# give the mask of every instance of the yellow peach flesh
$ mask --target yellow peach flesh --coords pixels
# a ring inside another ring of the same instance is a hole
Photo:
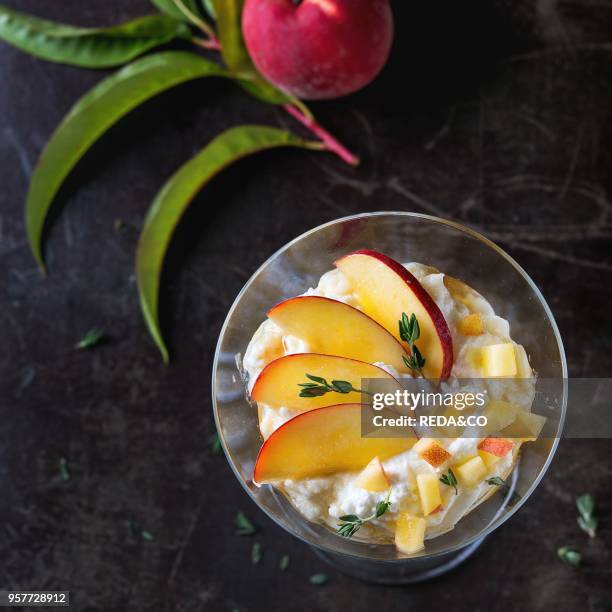
[[[268,316],[287,333],[302,339],[308,344],[309,352],[345,357],[370,363],[382,362],[402,371],[406,369],[402,358],[406,353],[401,344],[385,329],[366,314],[342,302],[318,296],[302,296],[286,300],[269,311]]]
[[[427,358],[423,372],[427,378],[448,378],[452,365],[452,339],[447,325],[439,308],[416,279],[400,264],[381,254],[371,251],[355,252],[336,261],[336,265],[347,279],[357,296],[364,311],[400,340],[399,321],[405,312],[409,317],[413,312],[419,321],[420,337],[416,343],[420,351]]]
[[[426,522],[424,518],[410,515],[406,513],[401,513],[396,523],[395,542],[397,549],[406,554],[412,554],[424,549],[424,539],[426,526]]]
[[[357,477],[354,484],[359,487],[367,491],[374,492],[379,492],[387,490],[389,488],[390,484],[383,467],[379,458],[375,457],[364,469]]]
[[[376,456],[383,460],[410,449],[417,438],[370,438],[361,436],[361,418],[362,404],[341,404],[325,407],[299,414],[274,431],[263,445],[256,462],[253,479],[256,484],[260,484],[288,479],[300,479],[321,476],[339,472],[360,470]]]
[[[285,407],[294,410],[306,411],[338,403],[361,403],[361,393],[352,391],[347,394],[330,392],[318,397],[300,397],[301,383],[313,382],[306,378],[306,374],[322,377],[329,381],[342,380],[351,383],[354,389],[361,389],[363,379],[382,379],[398,382],[384,370],[368,363],[337,356],[307,353],[288,355],[271,362],[260,373],[252,390],[251,395],[254,400],[274,408]]]

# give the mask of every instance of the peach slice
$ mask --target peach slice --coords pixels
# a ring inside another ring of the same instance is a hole
[[[383,254],[370,250],[361,250],[343,257],[334,263],[348,280],[359,299],[364,311],[400,340],[399,321],[405,312],[409,317],[413,312],[418,319],[420,330],[420,337],[416,344],[426,361],[423,371],[427,378],[449,378],[453,361],[453,350],[451,333],[442,313],[432,298],[414,276],[399,263]]]
[[[301,389],[298,384],[311,382],[306,378],[306,374],[323,377],[328,381],[341,380],[349,382],[354,389],[361,389],[363,379],[384,379],[398,382],[383,369],[368,363],[344,357],[311,353],[305,354],[293,354],[281,357],[269,363],[260,373],[251,391],[252,398],[273,408],[286,407],[293,410],[306,411],[337,403],[341,400],[345,403],[361,403],[361,393],[352,391],[347,394],[330,392],[318,397],[300,397],[299,393]]]
[[[478,446],[478,449],[497,456],[501,458],[507,455],[513,449],[514,445],[511,441],[499,438],[492,438],[488,437],[481,441]]]
[[[261,447],[255,466],[253,480],[257,485],[287,479],[299,479],[361,469],[376,456],[383,460],[410,449],[414,444],[417,438],[370,438],[361,436],[361,413],[363,404],[337,404],[298,414],[273,432]]]
[[[415,445],[413,449],[423,459],[435,468],[437,468],[453,456],[442,446],[435,440],[430,438],[421,438]]]
[[[398,518],[396,525],[395,538],[395,543],[398,550],[406,554],[412,554],[424,549],[424,539],[426,526],[426,522],[424,518],[415,516],[405,513],[401,513]]]
[[[423,513],[426,516],[438,511],[442,504],[438,476],[435,474],[417,474],[417,485]]]
[[[309,352],[340,356],[372,363],[382,362],[402,371],[406,369],[402,357],[407,354],[402,345],[378,323],[366,314],[349,305],[339,301],[319,296],[301,296],[283,301],[271,309],[267,316],[287,333],[302,339],[309,344]]]
[[[359,487],[371,492],[378,492],[385,491],[389,489],[390,484],[379,457],[374,457],[372,460],[357,477],[354,484]]]

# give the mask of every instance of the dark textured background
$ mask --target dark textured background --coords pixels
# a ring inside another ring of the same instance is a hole
[[[405,589],[360,584],[325,567],[309,549],[276,527],[245,496],[222,455],[213,454],[207,441],[213,432],[209,380],[216,337],[235,294],[260,263],[284,243],[313,226],[352,212],[395,209],[427,212],[471,224],[502,245],[523,265],[547,297],[563,334],[572,376],[607,376],[611,370],[612,230],[612,1],[567,1],[395,2],[397,37],[390,63],[374,85],[356,96],[314,106],[322,121],[363,156],[363,165],[355,171],[330,155],[295,151],[269,152],[231,169],[197,198],[174,243],[163,287],[163,325],[173,352],[172,365],[164,368],[140,317],[133,272],[134,250],[143,215],[163,179],[223,128],[242,122],[293,125],[281,112],[258,103],[225,81],[201,81],[160,97],[122,122],[89,154],[67,185],[47,236],[46,251],[51,275],[42,279],[27,248],[23,223],[23,203],[31,168],[54,127],[77,98],[104,75],[100,73],[44,63],[0,43],[0,370],[0,587],[71,589],[76,610],[309,610],[611,610],[611,443],[563,441],[550,472],[524,509],[489,539],[473,559],[449,576]],[[149,11],[147,1],[10,0],[9,5],[47,17],[83,25],[110,24]],[[576,528],[574,496],[588,490],[596,495],[602,522],[594,542]],[[257,567],[250,564],[251,539],[234,536],[233,517],[241,508],[257,523],[265,557]],[[70,347],[93,325],[107,329],[110,341],[88,353]],[[577,571],[559,563],[555,550],[564,543],[579,546],[585,565]],[[310,574],[327,570],[331,581],[321,588],[308,584]],[[72,477],[62,481],[57,467],[61,457],[66,457]],[[291,568],[283,575],[277,569],[280,555],[291,554]],[[154,535],[150,542],[131,531],[130,520]],[[128,225],[122,233],[113,228],[118,217]]]

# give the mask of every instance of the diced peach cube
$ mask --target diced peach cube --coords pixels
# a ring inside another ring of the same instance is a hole
[[[517,373],[517,366],[514,346],[511,342],[486,346],[481,348],[482,360],[482,368],[484,377],[488,378],[499,377],[514,377]]]
[[[426,526],[426,522],[424,518],[410,515],[406,513],[401,513],[396,523],[395,542],[397,549],[406,554],[412,554],[424,549],[424,539]]]
[[[355,481],[355,485],[367,491],[374,492],[386,491],[390,485],[382,464],[378,457],[374,457],[370,462],[357,477]]]
[[[484,333],[485,329],[482,319],[482,315],[479,313],[472,313],[463,318],[459,323],[458,327],[461,334],[468,336],[477,336]]]
[[[515,345],[515,354],[517,366],[517,378],[533,378],[534,374],[529,362],[527,354],[523,346],[521,345]]]
[[[438,467],[451,458],[451,454],[441,445],[436,440],[429,438],[422,438],[413,447],[419,456],[434,467]]]
[[[546,417],[523,410],[518,410],[515,420],[507,427],[502,430],[503,435],[508,437],[517,438],[526,441],[533,441],[537,439],[546,421]]]
[[[478,454],[482,460],[488,470],[490,470],[496,463],[500,461],[501,457],[479,449]]]
[[[437,509],[442,503],[438,478],[437,474],[417,474],[417,485],[421,502],[421,504],[424,516],[427,516]]]
[[[488,437],[481,441],[478,446],[478,449],[500,457],[504,457],[509,452],[513,449],[514,445],[511,441],[499,438],[492,438]]]
[[[490,400],[486,406],[483,414],[487,419],[487,423],[484,429],[488,433],[495,433],[500,431],[513,423],[520,408],[514,404],[500,400]]]
[[[453,470],[462,484],[469,487],[473,486],[483,479],[487,472],[487,469],[484,462],[480,456],[475,456],[457,466],[453,466]]]

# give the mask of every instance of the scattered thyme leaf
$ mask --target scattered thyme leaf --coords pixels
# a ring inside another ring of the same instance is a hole
[[[458,483],[457,479],[454,473],[450,467],[446,475],[445,473],[439,480],[444,484],[455,489],[455,495],[459,494],[458,493],[458,486],[457,488]]]
[[[251,552],[251,560],[253,564],[258,564],[261,560],[262,556],[262,552],[261,545],[259,542],[255,542],[252,547]]]
[[[290,562],[290,558],[289,555],[283,555],[280,560],[279,564],[279,568],[281,571],[285,571],[288,567]]]
[[[580,514],[584,516],[592,515],[594,511],[595,506],[594,497],[590,494],[583,494],[576,499],[577,508]]]
[[[74,348],[78,350],[90,348],[98,344],[103,340],[105,336],[104,331],[98,328],[91,328],[85,335],[81,340],[74,345]]]
[[[509,495],[510,487],[506,481],[497,475],[496,477],[492,477],[486,480],[486,483],[493,486],[498,486],[502,490],[505,495]],[[520,494],[514,490],[508,502],[508,506],[514,506],[521,498]]]
[[[256,527],[253,524],[243,512],[238,512],[235,519],[235,523],[237,527],[236,534],[242,536],[249,536],[255,534],[257,531]]]
[[[136,520],[129,519],[124,522],[128,528],[133,536],[141,537],[144,540],[149,541],[153,541],[154,537],[152,533],[143,529],[140,524]]]
[[[328,581],[328,577],[326,574],[322,573],[318,573],[310,576],[309,580],[310,584],[319,586],[322,585],[326,584]]]
[[[582,557],[580,553],[575,549],[571,547],[567,546],[563,546],[558,549],[557,553],[560,559],[565,563],[573,567],[577,567],[580,565]]]
[[[595,537],[598,524],[598,519],[594,516],[595,504],[594,497],[590,494],[585,494],[580,496],[576,500],[576,505],[580,515],[577,519],[579,527],[588,534],[591,539]]]
[[[343,394],[347,394],[351,392],[366,393],[372,395],[370,392],[353,387],[352,383],[342,380],[332,380],[330,384],[325,378],[306,373],[305,377],[314,382],[298,383],[298,388],[300,386],[299,397],[310,398],[319,397],[331,392]]]
[[[62,457],[59,460],[59,473],[62,480],[66,481],[70,480],[71,475],[69,470],[68,467],[66,458]]]
[[[384,501],[379,501],[376,505],[374,513],[369,516],[362,519],[358,516],[353,514],[345,515],[339,517],[340,522],[338,525],[337,532],[343,537],[350,538],[367,522],[374,520],[378,518],[387,512],[391,505],[390,498],[391,490],[390,488]]]
[[[125,230],[126,226],[125,222],[122,219],[118,218],[116,218],[113,225],[115,231],[120,232],[124,230]]]

